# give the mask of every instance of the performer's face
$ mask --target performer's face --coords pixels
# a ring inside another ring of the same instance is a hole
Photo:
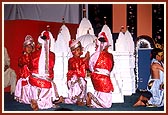
[[[73,56],[78,57],[80,57],[82,54],[82,48],[80,47],[75,48],[72,52]]]
[[[156,58],[158,61],[162,61],[163,59],[163,52],[159,52],[156,56]]]
[[[33,50],[32,44],[31,46],[30,44],[26,46],[25,49],[26,53],[31,53]]]

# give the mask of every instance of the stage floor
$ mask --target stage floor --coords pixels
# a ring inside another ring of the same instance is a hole
[[[17,102],[13,99],[13,95],[10,95],[10,93],[4,93],[4,110],[2,107],[2,111],[5,112],[19,112],[23,113],[29,111],[35,112],[44,111],[42,112],[47,111],[47,114],[50,111],[55,113],[59,111],[69,111],[70,113],[73,112],[85,112],[83,113],[92,112],[96,112],[100,113],[102,112],[109,113],[107,112],[111,113],[115,112],[116,113],[127,113],[131,112],[131,113],[135,111],[136,113],[143,112],[154,113],[152,112],[159,113],[165,113],[164,107],[156,108],[158,107],[133,107],[133,105],[136,101],[140,94],[140,93],[138,90],[136,93],[130,96],[124,96],[124,103],[114,103],[111,108],[102,108],[104,109],[96,108],[90,108],[86,106],[80,106],[69,104],[59,104],[59,107],[57,108],[44,109],[44,110],[33,111],[30,105],[24,104],[20,104],[22,103]]]

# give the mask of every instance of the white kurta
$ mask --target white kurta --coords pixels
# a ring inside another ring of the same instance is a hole
[[[13,69],[9,68],[4,72],[4,88],[9,87],[7,86],[11,86],[10,90],[11,94],[15,92],[16,82],[16,76],[17,78],[15,71]]]
[[[5,65],[9,66],[9,67],[4,73],[4,88],[9,87],[7,86],[11,86],[10,90],[11,94],[15,92],[16,82],[17,76],[15,72],[12,68],[10,68],[10,58],[8,53],[6,47],[4,47],[4,67]]]

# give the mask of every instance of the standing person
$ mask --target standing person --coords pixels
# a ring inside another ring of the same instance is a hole
[[[53,106],[53,105],[52,101],[57,99],[58,98],[59,98],[56,86],[54,82],[53,83],[54,73],[53,69],[55,62],[55,54],[49,50],[50,44],[50,39],[49,32],[44,30],[38,38],[38,43],[36,51],[32,53],[32,56],[30,66],[30,70],[31,74],[29,79],[30,85],[31,83],[30,90],[30,96],[31,106],[33,110],[44,109],[52,108]]]
[[[76,40],[71,40],[70,43],[70,48],[73,56],[68,60],[68,66],[67,81],[68,93],[68,97],[63,99],[63,97],[61,96],[59,101],[56,101],[55,104],[62,102],[64,103],[71,104],[76,104],[82,106],[86,104],[83,102],[87,101],[85,100],[87,83],[85,79],[86,74],[86,70],[88,69],[89,54],[89,52],[86,53],[85,57],[79,57],[83,54],[82,50],[82,46],[80,41]]]
[[[113,56],[112,54],[108,52],[108,46],[109,48],[108,41],[108,40],[104,32],[100,32],[102,33],[99,33],[98,39],[96,42],[96,52],[90,57],[89,66],[91,72],[91,80],[93,84],[93,86],[95,90],[94,94],[93,94],[90,92],[87,93],[87,106],[95,108],[110,108],[112,105],[112,98],[113,86],[112,82],[110,78],[110,72],[112,71],[114,63],[113,60]]]
[[[6,47],[4,47],[4,88],[9,87],[7,86],[11,86],[10,89],[11,96],[15,91],[16,83],[17,76],[15,72],[10,66],[10,58],[7,51]]]
[[[21,103],[30,104],[29,95],[29,87],[30,89],[29,78],[30,75],[29,68],[31,55],[34,50],[34,48],[35,44],[33,39],[31,35],[27,35],[25,38],[25,40],[23,44],[23,54],[19,57],[18,61],[19,71],[19,78],[16,85],[16,89],[15,91],[14,98],[15,100],[20,102]]]
[[[156,48],[151,51],[152,59],[150,68],[151,72],[150,78],[149,79],[147,88],[147,92],[146,92],[141,95],[140,96],[135,104],[133,105],[134,107],[138,106],[142,106],[159,107],[164,106],[164,69],[162,59],[163,61],[163,51],[161,49],[157,48]]]

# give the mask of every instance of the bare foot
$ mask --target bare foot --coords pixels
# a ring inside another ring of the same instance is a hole
[[[31,106],[34,111],[37,111],[39,109],[38,106],[37,101],[36,101],[32,99],[31,102]]]
[[[57,104],[64,102],[63,101],[63,96],[61,96],[60,95],[59,100],[56,100],[52,103]]]
[[[140,100],[139,100],[132,106],[134,107],[141,106],[145,106],[144,102],[143,102]]]
[[[79,106],[84,106],[86,104],[82,101],[78,101],[75,103]]]

